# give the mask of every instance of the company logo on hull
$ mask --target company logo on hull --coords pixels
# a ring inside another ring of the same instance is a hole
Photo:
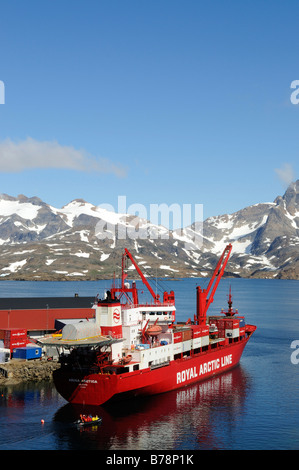
[[[120,319],[120,313],[119,309],[115,309],[113,313],[113,319],[115,323],[119,323]]]

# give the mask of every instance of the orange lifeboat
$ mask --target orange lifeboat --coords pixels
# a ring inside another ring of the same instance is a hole
[[[119,360],[119,364],[122,365],[124,365],[130,363],[132,359],[132,355],[128,355],[124,357]]]
[[[162,327],[157,325],[152,325],[146,330],[146,334],[149,336],[155,336],[159,335],[162,331]]]

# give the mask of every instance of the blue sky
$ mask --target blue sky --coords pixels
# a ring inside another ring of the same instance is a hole
[[[0,80],[5,84],[5,104],[0,105],[0,194],[38,196],[47,203],[61,207],[77,197],[97,205],[107,203],[117,208],[118,196],[125,195],[129,204],[203,204],[203,217],[233,212],[252,204],[273,201],[276,196],[285,192],[286,184],[277,172],[287,165],[293,179],[299,179],[299,106],[291,103],[291,81],[299,79],[299,63],[297,47],[299,36],[298,20],[299,6],[298,1],[259,0],[255,1],[147,0],[42,0],[2,2],[0,9]]]

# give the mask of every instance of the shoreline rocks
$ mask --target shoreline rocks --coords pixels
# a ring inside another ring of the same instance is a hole
[[[8,363],[0,364],[0,385],[9,385],[16,384],[24,382],[33,381],[37,382],[42,381],[52,381],[53,371],[60,368],[60,364],[55,361],[49,361],[37,359],[31,360],[12,360]]]

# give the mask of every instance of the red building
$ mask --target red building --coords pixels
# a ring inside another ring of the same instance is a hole
[[[73,297],[50,297],[28,298],[0,298],[0,329],[19,328],[27,329],[28,333],[37,333],[41,331],[56,331],[55,323],[60,320],[81,319],[90,319],[95,317],[95,311],[93,307],[95,301],[95,297],[80,297],[76,295]]]

